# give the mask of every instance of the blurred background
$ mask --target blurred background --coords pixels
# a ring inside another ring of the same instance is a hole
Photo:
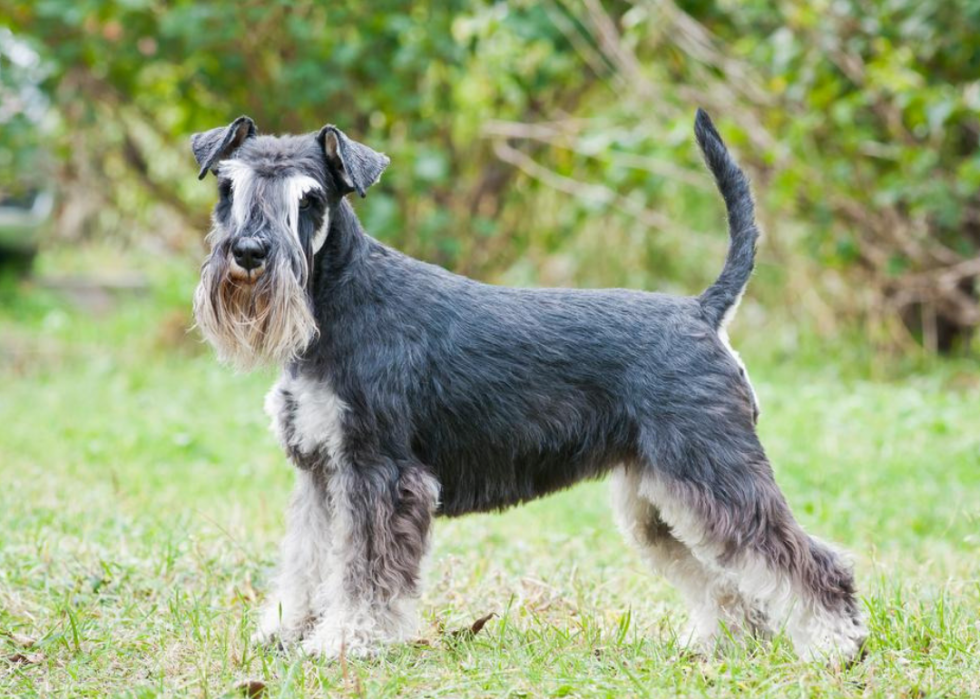
[[[828,342],[872,370],[882,358],[975,354],[980,311],[980,3],[950,0],[682,2],[602,2],[595,0],[400,2],[193,2],[181,0],[6,0],[0,10],[0,261],[6,310],[53,293],[95,313],[110,312],[122,297],[171,298],[162,341],[191,346],[189,300],[215,194],[211,182],[197,182],[188,136],[248,113],[264,132],[310,132],[329,122],[393,158],[382,185],[356,206],[370,234],[410,254],[486,281],[517,285],[621,286],[695,293],[717,275],[727,246],[722,205],[698,159],[691,128],[695,107],[707,108],[753,178],[766,234],[758,273],[739,320],[739,336],[769,354],[824,353]],[[17,351],[9,326],[0,355],[15,363]]]

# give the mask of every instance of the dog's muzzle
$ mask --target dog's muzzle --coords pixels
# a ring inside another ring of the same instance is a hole
[[[195,297],[194,311],[198,326],[206,338],[216,349],[220,358],[243,369],[249,369],[264,363],[284,364],[291,361],[303,351],[317,334],[317,327],[307,293],[308,272],[306,258],[301,252],[285,247],[270,247],[264,236],[244,235],[217,244],[202,269],[202,275]]]
[[[264,272],[269,250],[267,246],[259,237],[246,236],[236,239],[231,247],[231,258],[228,273],[236,281],[248,283],[255,283]]]

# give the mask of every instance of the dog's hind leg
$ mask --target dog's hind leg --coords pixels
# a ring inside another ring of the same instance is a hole
[[[431,519],[437,506],[439,489],[436,479],[417,462],[379,457],[373,461],[342,465],[331,474],[329,484],[335,510],[334,531],[338,564],[318,593],[315,603],[320,619],[304,640],[304,649],[311,654],[328,657],[372,654],[387,644],[411,639],[416,630],[415,602],[419,596],[422,559],[428,550]]]
[[[623,466],[613,472],[611,485],[614,516],[625,537],[640,553],[647,564],[677,587],[690,609],[690,626],[677,637],[684,646],[697,645],[699,650],[712,651],[724,645],[731,638],[765,635],[767,631],[763,612],[749,603],[739,591],[734,578],[698,560],[689,548],[676,537],[651,501],[641,494],[642,473],[638,468]]]
[[[298,470],[296,484],[287,516],[287,533],[282,545],[281,561],[273,591],[262,611],[258,629],[253,638],[256,642],[267,643],[277,640],[286,643],[299,640],[315,621],[314,595],[332,567],[331,522],[331,497],[321,473]]]
[[[641,438],[648,461],[644,466],[638,492],[655,506],[675,537],[684,543],[707,569],[734,581],[741,596],[763,611],[774,629],[785,629],[801,657],[852,660],[858,657],[866,637],[851,571],[831,548],[807,535],[795,520],[774,479],[772,470],[745,411],[730,414],[720,405],[714,410],[702,414],[697,429],[679,429],[677,425],[663,420]]]

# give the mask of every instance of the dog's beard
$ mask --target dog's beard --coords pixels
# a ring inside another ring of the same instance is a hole
[[[286,364],[299,356],[316,336],[318,331],[311,309],[306,288],[308,274],[305,256],[281,250],[267,260],[265,270],[256,282],[249,283],[235,279],[229,273],[228,245],[226,240],[216,246],[202,268],[202,276],[194,296],[194,311],[197,324],[204,336],[215,349],[220,360],[245,371],[266,364]]]

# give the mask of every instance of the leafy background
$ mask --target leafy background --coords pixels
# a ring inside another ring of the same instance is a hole
[[[707,107],[752,173],[769,235],[764,249],[757,319],[785,311],[825,337],[853,330],[868,337],[877,352],[964,351],[980,321],[977,293],[980,241],[980,4],[966,0],[679,2],[602,2],[595,0],[400,2],[194,2],[187,0],[8,0],[0,11],[1,40],[16,36],[38,55],[29,71],[0,57],[4,101],[0,165],[7,188],[28,178],[57,181],[60,195],[55,236],[62,243],[98,239],[198,256],[212,192],[193,178],[186,137],[247,112],[265,132],[310,131],[329,121],[391,155],[394,165],[361,209],[370,232],[410,253],[483,279],[518,284],[615,285],[693,291],[716,273],[726,244],[718,202],[697,161],[690,126],[695,106]],[[36,90],[49,106],[41,127],[10,103],[18,81]]]

